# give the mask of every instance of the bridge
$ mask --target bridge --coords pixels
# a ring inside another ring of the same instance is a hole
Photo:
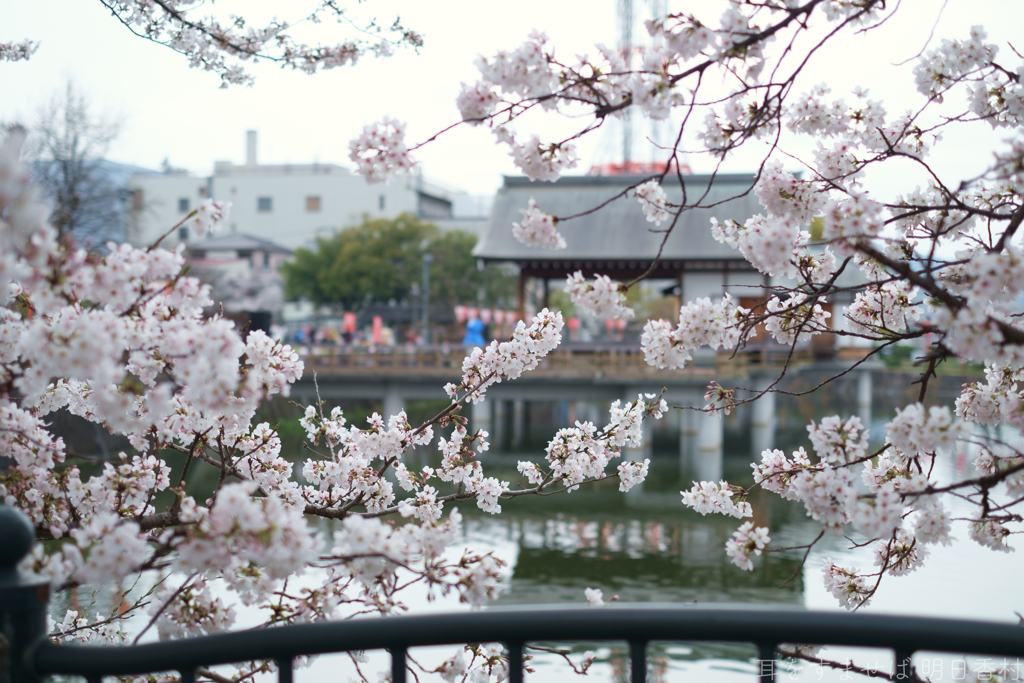
[[[550,353],[537,367],[513,382],[503,382],[489,388],[487,401],[468,407],[472,426],[490,432],[493,443],[522,443],[526,403],[570,401],[589,404],[579,417],[601,424],[605,418],[598,406],[617,400],[633,400],[641,393],[664,393],[671,406],[702,408],[708,382],[716,380],[758,391],[766,388],[788,361],[791,371],[815,363],[811,345],[803,345],[793,351],[779,344],[752,344],[737,352],[700,352],[683,370],[659,370],[648,365],[639,346],[566,344]],[[411,400],[446,398],[441,388],[448,382],[459,382],[466,350],[455,345],[362,348],[324,346],[304,348],[301,353],[306,368],[303,378],[292,388],[296,400],[312,403],[317,399],[381,401],[384,415],[397,414]],[[679,421],[680,463],[708,480],[721,477],[723,421],[696,410],[683,410]],[[774,432],[774,395],[768,395],[748,408],[755,450],[769,446]],[[864,372],[857,392],[870,409],[870,375]],[[651,446],[649,442],[626,456],[633,458],[649,457]]]

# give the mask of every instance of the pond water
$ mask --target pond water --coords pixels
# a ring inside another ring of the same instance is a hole
[[[731,564],[722,550],[740,520],[711,515],[704,517],[682,506],[679,491],[690,487],[694,472],[679,468],[678,441],[671,441],[672,425],[655,433],[651,473],[644,485],[624,495],[618,492],[616,482],[598,483],[572,493],[542,498],[520,498],[503,504],[503,514],[494,517],[465,506],[465,544],[479,551],[491,551],[508,563],[497,606],[584,603],[584,588],[593,587],[624,602],[775,604],[798,608],[843,611],[824,587],[821,568],[826,556],[847,567],[873,568],[873,552],[842,536],[826,535],[804,559],[802,549],[765,554],[750,573]],[[932,547],[926,566],[906,577],[886,577],[866,612],[942,616],[1015,622],[1024,610],[1023,566],[1018,554],[993,552],[970,541],[964,521],[954,523],[955,543],[949,547]],[[652,680],[754,680],[758,672],[753,646],[689,643],[652,645]],[[810,449],[805,428],[807,421],[831,414],[857,414],[856,391],[847,380],[811,396],[778,397],[774,447],[790,450],[802,445]],[[798,505],[758,491],[751,500],[756,525],[769,527],[775,548],[809,543],[821,529]],[[894,408],[915,401],[918,389],[907,375],[875,373],[872,409],[872,441],[880,441]],[[723,475],[733,483],[750,484],[751,443],[741,412],[726,420]],[[576,661],[586,649],[598,656],[586,680],[628,680],[625,643],[572,645]],[[536,420],[532,452],[488,453],[485,468],[493,475],[516,482],[515,462],[520,458],[538,459],[543,443],[560,423]],[[963,447],[939,460],[935,475],[941,483],[973,475],[974,448]],[[527,679],[540,681],[571,680],[574,675],[562,656],[535,652],[536,672]],[[869,667],[892,669],[891,653],[831,647],[824,655],[837,660],[852,658]],[[945,666],[945,680],[964,680],[953,676],[957,663],[950,657],[919,655],[915,664],[937,681],[944,678],[935,668]],[[927,403],[952,404],[964,377],[943,377],[930,388]],[[847,680],[850,675],[804,664],[779,680]],[[439,603],[414,605],[419,610],[466,609],[447,599]],[[534,407],[540,417],[568,413],[562,405]],[[969,509],[966,503],[952,504],[954,516],[965,516]],[[312,666],[305,680],[318,681],[319,664]],[[451,650],[432,649],[436,661],[451,654]],[[813,387],[814,378],[803,377],[799,382]]]
[[[730,563],[722,549],[740,520],[711,515],[704,517],[682,506],[679,491],[690,487],[694,474],[680,467],[679,444],[666,436],[655,439],[650,476],[644,484],[625,495],[618,492],[616,482],[600,482],[566,495],[522,498],[503,503],[503,514],[492,516],[464,504],[464,544],[480,552],[492,552],[507,564],[496,606],[584,603],[584,588],[601,588],[606,600],[615,594],[623,602],[774,604],[809,609],[842,610],[823,586],[821,567],[826,556],[847,567],[872,568],[873,552],[841,536],[826,535],[803,562],[803,550],[769,553],[756,560],[753,572],[744,572]],[[866,612],[945,616],[1015,622],[1024,610],[1024,567],[1018,554],[989,551],[970,541],[963,520],[953,526],[957,540],[952,547],[932,547],[926,565],[907,577],[886,577]],[[755,648],[720,644],[660,644],[652,647],[652,680],[753,680],[757,673]],[[787,450],[806,445],[806,421],[830,414],[856,414],[855,393],[841,384],[813,397],[779,397],[773,446]],[[758,491],[751,500],[756,525],[770,527],[773,548],[809,543],[821,530],[798,505]],[[917,390],[906,376],[876,374],[873,394],[872,435],[879,440],[894,408],[915,400]],[[726,422],[723,467],[725,479],[745,485],[750,483],[751,442],[741,415],[733,414]],[[585,680],[628,680],[625,644],[572,644],[572,657],[577,663],[585,650],[592,650],[598,659]],[[296,674],[301,683],[348,680],[358,674],[347,656],[324,657]],[[527,452],[488,452],[485,467],[491,475],[518,482],[515,464],[520,458],[541,459],[542,444]],[[966,447],[938,460],[936,475],[941,483],[972,475],[974,454]],[[531,681],[571,680],[575,676],[562,656],[538,652]],[[416,594],[407,602],[414,611],[447,611],[468,609],[450,597],[429,603],[424,594]],[[945,377],[929,391],[929,401],[950,404],[964,378]],[[847,680],[838,674],[808,665],[779,680]],[[859,653],[857,662],[891,667],[889,653]],[[431,648],[414,656],[439,663],[453,648]],[[377,652],[362,667],[363,673],[385,669],[385,657]],[[532,440],[541,444],[558,424],[539,427]],[[853,656],[851,649],[830,649],[828,656],[841,660]],[[963,503],[953,505],[954,516],[963,516],[969,508]],[[255,621],[259,616],[242,609],[242,619]],[[946,680],[951,680],[952,666],[946,657]],[[322,522],[323,531],[330,533],[331,522]],[[556,414],[557,407],[538,411]]]

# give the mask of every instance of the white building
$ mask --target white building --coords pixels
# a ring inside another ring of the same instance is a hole
[[[213,176],[204,177],[173,170],[162,173],[137,174],[129,180],[129,188],[133,191],[128,230],[129,241],[139,245],[150,244],[183,220],[191,210],[208,197],[233,203],[226,230],[274,241],[289,248],[315,246],[316,237],[327,237],[344,228],[359,224],[365,217],[378,218],[393,217],[407,211],[447,229],[461,229],[480,235],[486,226],[489,206],[465,194],[446,189],[417,175],[396,178],[389,183],[371,184],[344,167],[333,164],[259,164],[257,160],[257,136],[255,131],[247,131],[246,164],[237,165],[229,161],[215,161]],[[186,229],[179,229],[165,241],[170,246],[195,239]]]

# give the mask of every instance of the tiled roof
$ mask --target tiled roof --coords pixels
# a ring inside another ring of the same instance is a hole
[[[228,251],[254,251],[270,253],[291,254],[292,250],[271,241],[263,239],[242,233],[230,233],[228,234],[197,239],[188,243],[188,249],[207,252]]]
[[[657,253],[667,222],[658,227],[646,221],[638,200],[630,193],[611,200],[629,187],[645,180],[644,176],[566,176],[554,183],[532,182],[523,177],[507,177],[495,199],[487,230],[474,252],[477,257],[489,260],[650,259]],[[662,260],[744,260],[738,251],[714,240],[710,233],[710,218],[734,219],[741,222],[763,210],[751,188],[756,177],[751,174],[718,174],[708,191],[709,175],[684,175],[686,203],[693,203],[707,191],[700,203],[704,208],[685,211],[669,237],[662,255]],[[522,245],[512,236],[512,223],[520,221],[531,197],[541,210],[562,218],[582,213],[608,202],[598,210],[575,219],[559,222],[558,227],[569,245],[563,250],[552,250]],[[667,177],[663,185],[671,203],[682,203],[683,190],[676,177]]]

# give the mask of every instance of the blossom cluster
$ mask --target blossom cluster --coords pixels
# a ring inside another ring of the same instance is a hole
[[[844,421],[839,415],[823,417],[820,423],[811,422],[807,428],[808,435],[816,454],[822,462],[833,465],[850,463],[861,460],[867,452],[869,435],[860,418],[854,415]]]
[[[796,293],[784,302],[777,297],[771,297],[766,306],[769,316],[765,324],[767,331],[779,343],[788,345],[806,340],[829,329],[827,319],[831,317],[831,313],[823,309],[820,303],[808,301],[808,297],[800,293]],[[824,296],[816,300],[825,303]]]
[[[942,406],[933,406],[926,410],[919,402],[897,410],[895,418],[886,425],[888,442],[901,451],[908,453],[927,453],[932,454],[939,450],[949,451],[959,437],[962,425],[954,419],[948,407]]]
[[[515,380],[525,372],[536,368],[542,359],[560,343],[564,323],[560,312],[552,312],[545,308],[535,316],[529,328],[522,320],[518,322],[511,339],[506,342],[493,341],[485,348],[474,348],[464,361],[462,366],[463,376],[460,385],[449,384],[444,388],[450,397],[455,398],[459,391],[466,391],[463,400],[478,403],[483,401],[488,387],[503,380]]]
[[[598,317],[611,318],[631,319],[635,316],[635,312],[627,303],[623,284],[610,279],[607,275],[596,275],[594,279],[588,282],[584,277],[582,271],[577,271],[567,277],[565,290],[570,296],[572,303],[580,309],[583,313]]]
[[[752,555],[760,555],[771,540],[766,527],[754,527],[753,521],[747,521],[740,526],[726,543],[725,550],[726,554],[734,564],[742,569],[749,571],[753,569]]]
[[[531,197],[527,209],[521,210],[524,216],[522,220],[513,224],[512,235],[521,243],[528,246],[537,246],[552,249],[564,249],[568,245],[562,235],[556,229],[557,221],[555,217],[540,210],[535,201]]]
[[[208,234],[212,234],[219,225],[224,222],[231,209],[231,202],[221,202],[206,198],[200,205],[188,218],[188,225],[197,237],[202,237]]]
[[[457,499],[471,498],[487,513],[501,512],[500,500],[513,494],[511,483],[484,474],[477,455],[488,448],[486,431],[469,434],[457,412],[463,401],[482,401],[488,386],[534,369],[561,340],[562,316],[544,309],[529,326],[520,322],[510,340],[470,352],[443,424],[456,424],[450,436],[437,440],[442,466],[411,471],[404,455],[435,442],[432,423],[412,427],[405,414],[371,415],[365,428],[349,424],[340,410],[309,405],[300,421],[314,455],[301,464],[301,484],[274,428],[253,421],[262,400],[287,393],[304,369],[295,351],[257,330],[242,338],[229,320],[203,314],[210,303],[208,289],[186,273],[183,252],[111,244],[106,257],[95,257],[59,241],[18,154],[24,138],[15,131],[0,149],[0,275],[9,282],[7,306],[0,308],[0,395],[20,398],[0,400],[0,447],[13,463],[0,477],[0,498],[28,513],[41,538],[62,541],[34,549],[25,566],[60,586],[108,583],[138,572],[158,572],[150,619],[162,638],[184,637],[234,628],[240,605],[263,605],[274,596],[275,610],[267,623],[288,623],[351,616],[346,604],[383,613],[405,610],[400,590],[410,576],[443,595],[454,592],[466,603],[479,606],[495,597],[503,563],[491,555],[449,549],[461,536],[461,516],[434,487],[435,480],[458,487]],[[647,395],[627,404],[613,403],[608,426],[588,434],[572,454],[551,443],[548,479],[571,489],[581,483],[579,472],[602,479],[613,458],[642,443],[642,419],[662,416],[668,405]],[[52,435],[46,417],[62,409],[127,438],[131,448],[86,476],[69,458],[62,440]],[[110,640],[118,637],[120,616],[98,623],[74,613],[53,627],[54,637]],[[206,501],[195,500],[185,487],[190,468],[213,467],[218,485]],[[208,201],[186,218],[198,233],[226,219],[228,205]],[[650,461],[627,460],[614,471],[624,492],[644,481]],[[339,519],[332,550],[324,557],[324,541],[305,515]],[[281,587],[315,563],[327,572],[300,588],[284,591]],[[185,470],[175,484],[162,454],[169,449],[185,455]],[[389,515],[410,520],[399,525],[379,518]],[[488,671],[500,672],[502,666],[493,655]],[[148,601],[139,599],[129,612],[140,610]]]
[[[38,49],[38,43],[26,40],[21,42],[0,43],[0,62],[5,61],[20,61],[29,59]]]
[[[922,307],[916,301],[918,290],[909,282],[890,282],[879,285],[872,285],[857,294],[853,302],[847,309],[846,317],[852,324],[852,329],[869,333],[876,332],[902,332],[910,328],[915,321],[919,319],[922,313]]]
[[[583,481],[603,479],[608,476],[606,470],[612,459],[621,456],[624,448],[639,448],[642,444],[642,423],[645,417],[662,418],[667,408],[667,403],[651,394],[638,396],[637,400],[623,404],[617,400],[610,405],[610,421],[600,430],[593,423],[577,421],[574,427],[560,429],[546,446],[546,471],[536,464],[528,461],[520,461],[517,468],[531,483],[540,489],[559,482],[567,491],[576,490]],[[631,461],[620,463],[617,470],[620,491],[626,492],[646,479],[650,459],[641,462]]]
[[[962,391],[955,404],[956,415],[962,419],[984,425],[993,425],[1004,422],[1017,426],[1024,424],[1024,412],[1021,407],[1024,398],[1018,389],[1018,384],[1024,377],[1020,371],[1008,366],[998,366],[990,363],[985,369],[986,381],[965,384]]]
[[[647,221],[659,225],[668,218],[668,200],[665,191],[657,181],[651,180],[637,186],[634,191],[636,197],[640,203]]]
[[[858,608],[868,604],[871,592],[867,579],[857,573],[857,568],[850,569],[844,568],[836,564],[830,559],[826,559],[823,569],[825,588],[838,600],[840,605],[847,608]]]
[[[988,37],[981,26],[972,26],[968,39],[960,41],[943,39],[938,47],[932,49],[925,53],[914,70],[915,79],[918,91],[934,99],[941,101],[945,92],[966,75],[990,63],[998,51],[997,46],[983,42]]]
[[[647,363],[661,369],[681,368],[693,358],[692,353],[702,346],[708,346],[714,349],[731,348],[739,341],[741,333],[741,321],[748,311],[736,305],[729,294],[725,294],[721,300],[713,304],[709,298],[702,298],[681,307],[678,325],[674,327],[666,320],[650,320],[646,323],[641,339],[641,345]]]
[[[370,182],[382,182],[395,173],[410,173],[417,163],[413,160],[405,143],[405,124],[389,117],[384,117],[380,122],[365,126],[361,134],[349,142],[349,159],[356,164],[356,172],[362,175]]]
[[[514,163],[527,177],[534,181],[556,182],[564,171],[575,168],[579,161],[574,143],[543,143],[537,135],[533,135],[526,143],[518,143],[512,134],[504,129],[499,129],[499,139],[507,143]]]
[[[628,54],[599,45],[595,54],[559,60],[546,35],[536,31],[520,47],[478,60],[479,80],[463,85],[456,100],[463,122],[489,128],[527,178],[551,183],[580,164],[576,141],[634,107],[655,121],[671,121],[674,108],[699,124],[693,137],[716,162],[751,141],[770,140],[772,152],[749,187],[765,211],[744,220],[710,221],[713,238],[736,249],[766,280],[755,315],[726,296],[682,304],[678,322],[648,320],[640,342],[647,362],[661,369],[681,369],[701,347],[734,349],[750,339],[759,323],[780,344],[797,344],[825,331],[880,342],[928,340],[922,397],[937,363],[950,356],[986,363],[986,380],[965,386],[953,412],[946,406],[905,405],[886,423],[884,445],[869,453],[869,427],[856,418],[826,417],[808,426],[809,449],[763,451],[749,489],[722,481],[694,482],[682,502],[698,512],[753,517],[753,486],[800,503],[824,531],[856,533],[874,546],[874,575],[825,561],[824,586],[848,609],[867,605],[882,575],[903,576],[923,566],[930,545],[952,542],[953,498],[974,508],[966,518],[972,541],[1004,553],[1021,522],[1013,509],[1024,495],[1024,456],[1012,444],[988,443],[975,460],[976,473],[938,485],[932,465],[954,451],[979,447],[972,424],[1024,426],[1024,332],[1019,301],[1024,282],[1018,231],[1024,192],[1024,69],[996,62],[997,50],[978,26],[962,41],[945,41],[919,58],[913,77],[925,106],[896,115],[859,88],[844,100],[820,85],[797,97],[788,93],[797,72],[765,48],[775,38],[789,45],[820,16],[842,30],[878,20],[878,0],[831,0],[819,3],[729,3],[715,21],[678,13],[646,23],[654,44]],[[462,381],[445,387],[452,403],[436,420],[414,427],[405,413],[371,416],[365,428],[348,424],[340,411],[311,405],[301,420],[314,455],[301,464],[302,483],[269,423],[253,425],[260,401],[287,393],[304,369],[294,350],[257,331],[243,338],[227,319],[202,313],[211,303],[208,288],[186,273],[183,252],[112,245],[103,258],[61,242],[19,156],[24,136],[14,131],[0,148],[0,280],[9,294],[0,312],[0,449],[13,463],[0,476],[0,497],[29,514],[42,541],[26,563],[60,587],[107,581],[157,567],[164,569],[151,613],[163,637],[220,631],[235,624],[237,605],[210,588],[214,581],[245,606],[276,600],[269,624],[401,611],[404,578],[478,606],[495,596],[502,563],[490,555],[450,552],[461,536],[461,515],[446,504],[467,499],[491,514],[509,497],[577,487],[615,476],[622,492],[643,484],[650,462],[628,454],[643,446],[642,421],[663,416],[667,404],[651,395],[612,404],[607,426],[581,422],[555,433],[540,462],[518,463],[529,489],[485,474],[479,455],[489,448],[486,431],[469,432],[459,409],[484,400],[488,387],[538,367],[561,339],[562,316],[544,309],[529,325],[520,322],[510,340],[471,350],[462,366]],[[226,26],[168,5],[126,0],[109,4],[120,20],[234,84],[250,78],[227,58],[268,58],[307,71],[353,63],[364,53],[389,54],[394,44],[420,45],[420,36],[394,23],[395,40],[311,48],[293,43],[282,22],[254,29],[239,18]],[[946,127],[973,117],[1011,134],[979,177],[951,186],[927,165]],[[364,129],[348,148],[358,171],[372,181],[414,168],[403,123],[387,118]],[[47,423],[61,409],[125,438],[131,447],[85,474]],[[632,189],[647,222],[660,226],[682,211],[715,211],[720,198],[689,190],[673,205],[658,180]],[[619,284],[601,275],[588,282],[577,272],[567,286],[581,310],[632,317]],[[889,199],[865,191],[867,173],[892,160],[925,172],[929,184]],[[531,201],[513,235],[528,245],[565,248],[556,220]],[[554,140],[516,133],[516,121],[535,112],[561,113],[586,122],[577,134]],[[747,520],[726,542],[727,557],[746,570],[770,542],[768,531]],[[174,483],[163,451],[181,453],[189,468],[214,468],[219,483],[205,502],[188,495],[186,472]],[[436,670],[446,678],[503,676],[500,653],[481,645],[477,669],[457,654]],[[71,612],[52,631],[59,638],[117,637]],[[790,134],[814,137],[803,175],[782,166]],[[229,207],[208,201],[186,219],[197,235],[223,221]],[[413,469],[406,455],[434,444],[434,426],[453,429],[437,440],[441,466]],[[737,402],[735,392],[710,384],[705,411],[728,413]],[[303,515],[337,519],[330,553]],[[963,93],[966,110],[937,117],[930,105]],[[283,591],[283,583],[314,563],[327,575]],[[35,45],[0,44],[0,60],[24,59]],[[707,96],[711,73],[727,76],[734,90]],[[833,315],[849,327],[830,329],[830,310],[849,291],[853,303]],[[682,163],[671,145],[664,168]],[[344,15],[332,1],[316,10]]]
[[[343,8],[326,0],[317,3],[310,14],[297,22],[319,23],[332,16],[339,24],[352,26],[362,37],[327,46],[298,42],[289,35],[291,24],[275,19],[261,27],[250,25],[243,16],[233,15],[225,21],[214,16],[197,16],[198,7],[187,7],[180,3],[148,2],[144,0],[115,0],[105,4],[108,10],[135,33],[155,42],[165,45],[187,57],[190,66],[220,75],[222,88],[232,84],[252,85],[253,79],[241,66],[241,62],[267,60],[310,74],[326,69],[355,64],[362,55],[390,56],[398,46],[420,47],[424,43],[421,35],[404,27],[396,20],[393,24],[380,26],[371,21],[365,26]]]
[[[743,500],[737,501],[733,499],[736,492],[730,484],[724,480],[717,484],[707,481],[694,484],[690,491],[681,491],[683,504],[704,515],[711,513],[723,514],[739,518],[752,516],[752,509],[750,504]]]

